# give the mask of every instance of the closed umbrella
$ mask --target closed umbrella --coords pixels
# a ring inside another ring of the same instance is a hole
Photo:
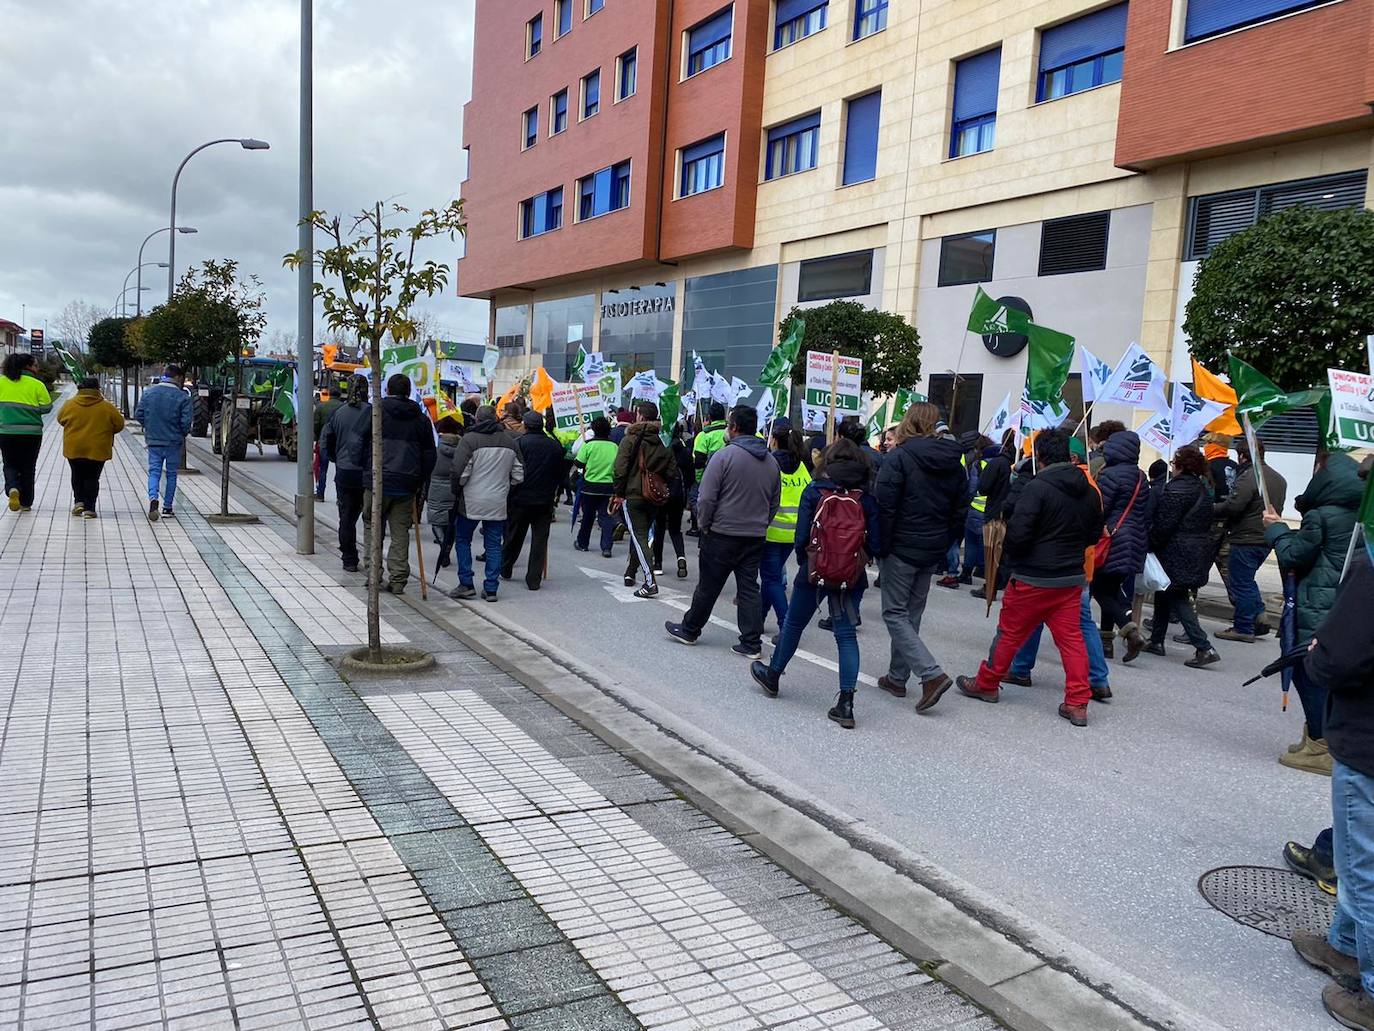
[[[1297,575],[1293,573],[1285,573],[1283,577],[1283,593],[1284,597],[1279,629],[1281,651],[1286,657],[1295,651],[1297,639],[1296,606]],[[1281,670],[1282,694],[1282,710],[1286,712],[1289,692],[1293,678],[1292,666],[1286,666]]]
[[[991,606],[996,598],[997,590],[998,571],[1003,548],[1006,530],[1005,520],[995,519],[985,523],[983,530],[985,553],[984,561],[986,610],[985,616],[990,616]]]

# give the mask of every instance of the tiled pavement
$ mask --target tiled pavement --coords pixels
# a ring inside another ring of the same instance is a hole
[[[415,679],[343,682],[330,662],[360,631],[364,603],[356,585],[342,586],[329,564],[294,556],[288,526],[213,528],[199,514],[219,507],[214,477],[185,478],[177,518],[150,525],[143,516],[142,443],[125,433],[105,474],[100,521],[72,519],[58,434],[50,431],[40,464],[40,501],[34,512],[0,519],[0,1027],[26,1027],[834,1028],[985,1029],[994,1022],[412,609],[385,599],[385,636],[436,652],[439,669]]]

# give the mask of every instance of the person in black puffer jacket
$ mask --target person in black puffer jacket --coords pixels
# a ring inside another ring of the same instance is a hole
[[[1196,447],[1186,445],[1177,451],[1173,462],[1174,477],[1163,489],[1156,504],[1149,533],[1150,547],[1158,556],[1171,582],[1169,589],[1155,594],[1155,610],[1151,640],[1146,650],[1152,654],[1165,655],[1164,643],[1170,622],[1176,620],[1181,624],[1195,650],[1195,656],[1184,664],[1194,668],[1202,668],[1220,661],[1199,623],[1190,593],[1208,583],[1215,547],[1211,531],[1213,507],[1206,476],[1206,460]]]
[[[338,533],[342,566],[346,572],[358,572],[357,524],[363,510],[363,497],[367,482],[364,473],[366,463],[364,438],[370,439],[371,406],[368,402],[369,380],[356,375],[350,382],[346,404],[336,409],[324,427],[320,441],[321,455],[335,466],[335,484],[339,523]]]
[[[1147,644],[1132,616],[1134,580],[1143,570],[1148,548],[1149,487],[1145,474],[1139,469],[1140,439],[1134,431],[1118,431],[1103,444],[1104,466],[1096,479],[1103,503],[1105,532],[1112,536],[1107,562],[1094,572],[1090,593],[1101,609],[1101,626],[1104,648],[1110,645],[1117,629],[1128,645],[1122,661],[1133,662]]]
[[[382,467],[381,534],[391,536],[386,556],[386,564],[389,581],[383,588],[394,594],[402,594],[409,577],[409,534],[418,510],[419,494],[428,483],[436,461],[435,430],[425,410],[412,399],[412,383],[405,374],[396,374],[387,379],[386,394],[381,403]],[[364,481],[367,485],[363,500],[364,543],[365,553],[371,555],[372,515],[372,424],[369,420],[363,434]]]
[[[539,590],[546,561],[548,540],[558,494],[566,476],[568,464],[563,446],[545,432],[544,418],[536,411],[523,414],[524,433],[515,440],[525,472],[522,481],[511,488],[507,504],[508,511],[502,553],[502,579],[512,579],[514,565],[522,550],[527,531],[531,534],[531,548],[525,577],[527,588],[532,591]]]

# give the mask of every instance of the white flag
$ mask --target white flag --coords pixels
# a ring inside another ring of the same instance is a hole
[[[760,427],[765,427],[773,420],[775,413],[775,400],[773,390],[767,387],[763,387],[761,396],[755,405]]]
[[[1009,391],[983,431],[984,435],[991,439],[994,444],[1000,444],[1004,433],[1007,429],[1012,428],[1012,396]]]
[[[1166,412],[1155,415],[1141,427],[1137,432],[1141,440],[1161,453],[1172,454],[1172,442],[1173,438],[1171,416]]]
[[[654,370],[648,370],[636,374],[631,380],[629,386],[632,400],[642,400],[656,403],[660,395],[660,382]]]
[[[1165,387],[1167,381],[1164,372],[1136,343],[1132,343],[1110,378],[1097,394],[1097,400],[1107,403],[1115,403],[1148,410],[1157,414],[1169,414],[1170,408]]]
[[[695,399],[703,401],[711,399],[714,385],[714,377],[706,368],[704,362],[694,350],[693,359],[694,377],[691,392]]]
[[[1083,401],[1087,404],[1094,403],[1113,374],[1112,366],[1096,356],[1079,342],[1077,346],[1080,361]]]
[[[606,372],[605,356],[601,352],[587,353],[582,370],[584,383],[593,383],[599,380]]]
[[[1029,400],[1023,388],[1023,393],[1020,406],[1020,416],[1019,429],[1021,434],[1025,435],[1034,430],[1058,429],[1069,417],[1070,411],[1067,405],[1061,402]]]
[[[1170,414],[1170,419],[1172,434],[1171,443],[1166,452],[1171,459],[1176,449],[1191,443],[1201,435],[1207,425],[1226,411],[1227,405],[1202,398],[1182,383],[1175,383],[1173,403]]]
[[[744,381],[737,377],[733,377],[731,381],[731,388],[733,392],[733,397],[730,404],[738,404],[741,400],[752,392],[752,388]]]
[[[734,403],[735,390],[729,379],[722,374],[712,374],[710,393],[711,400],[728,406]]]

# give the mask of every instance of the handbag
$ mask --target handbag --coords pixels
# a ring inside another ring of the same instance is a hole
[[[670,500],[670,490],[666,479],[661,475],[648,469],[647,461],[642,448],[644,434],[641,433],[635,447],[641,479],[641,493],[645,501],[653,505],[662,506]]]
[[[1144,475],[1140,474],[1134,491],[1126,507],[1116,525],[1110,531],[1105,529],[1095,546],[1093,564],[1095,569],[1103,568],[1108,560],[1111,546],[1114,537],[1129,516],[1138,497],[1144,480]]]

